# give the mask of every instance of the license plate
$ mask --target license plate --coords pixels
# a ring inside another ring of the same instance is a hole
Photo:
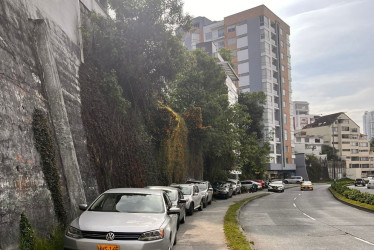
[[[120,250],[119,245],[104,245],[101,244],[97,245],[97,250]]]

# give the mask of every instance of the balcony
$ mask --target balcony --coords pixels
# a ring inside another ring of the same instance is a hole
[[[273,76],[273,83],[278,84],[278,82],[277,78],[274,78]]]
[[[279,107],[278,103],[274,103],[274,107],[275,109],[279,109]]]
[[[280,126],[280,122],[277,120],[275,120],[275,124],[276,126]]]
[[[272,65],[272,70],[274,71],[278,71],[277,68],[277,66],[276,65]]]
[[[271,54],[274,59],[277,59],[276,53],[272,52]]]
[[[275,34],[276,32],[275,33],[275,28],[272,27],[270,28],[271,32]]]

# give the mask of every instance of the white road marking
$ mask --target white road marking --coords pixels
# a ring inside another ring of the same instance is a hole
[[[374,246],[374,244],[372,243],[357,237],[353,237],[356,239],[363,242],[368,244]]]
[[[296,200],[298,198],[296,197],[293,199]]]
[[[312,217],[304,213],[303,213],[305,216],[313,220],[317,220]]]
[[[293,205],[296,209],[296,204],[294,203],[293,204]]]
[[[300,192],[299,197],[301,194]]]

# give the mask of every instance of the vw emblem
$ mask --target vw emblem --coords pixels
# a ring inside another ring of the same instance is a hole
[[[113,232],[109,232],[108,234],[107,232],[106,239],[107,241],[111,241],[114,240],[115,236]]]

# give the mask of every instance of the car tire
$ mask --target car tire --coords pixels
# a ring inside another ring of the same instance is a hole
[[[181,221],[179,222],[182,224],[184,224],[186,220],[186,212],[185,212]]]
[[[173,244],[174,245],[178,244],[177,243],[177,234],[176,232]]]
[[[288,184],[288,181],[286,180],[283,182],[286,184]]]
[[[206,200],[204,198],[203,207],[206,208],[208,204]]]
[[[212,201],[212,197],[208,203],[208,205],[211,205]]]
[[[188,211],[188,215],[191,215],[192,216],[194,212],[194,203],[191,203],[189,208]]]
[[[280,191],[283,193],[284,191],[285,190]]]
[[[297,181],[296,184],[301,184],[301,182],[299,181]]]
[[[200,202],[200,205],[198,209],[199,211],[203,211],[204,204],[202,199]]]
[[[178,214],[177,225],[177,230],[179,230],[180,224],[180,218]]]

